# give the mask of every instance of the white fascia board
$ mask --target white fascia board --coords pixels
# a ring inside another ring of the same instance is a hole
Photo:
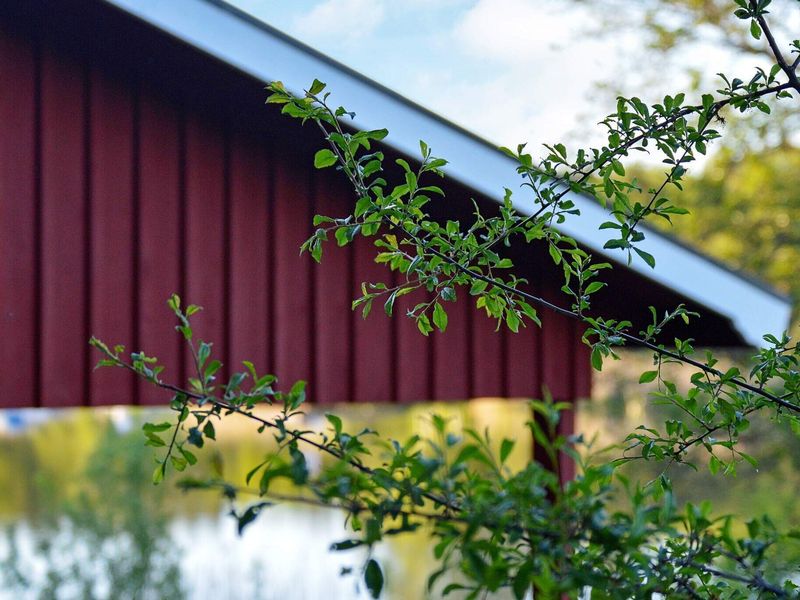
[[[425,139],[435,155],[448,159],[447,174],[486,197],[501,201],[504,188],[518,189],[521,180],[515,171],[516,163],[486,142],[406,100],[265,25],[258,23],[216,0],[104,0],[261,81],[281,80],[292,92],[300,93],[316,78],[328,84],[332,103],[357,111],[353,126],[363,129],[388,128],[390,134],[385,143],[410,156],[419,156],[419,139]],[[729,319],[744,340],[750,345],[759,346],[764,333],[781,334],[789,325],[791,306],[787,300],[735,274],[664,236],[650,230],[640,247],[657,258],[657,266],[653,270],[636,256],[630,267],[636,272]],[[568,219],[559,228],[590,250],[614,260],[625,262],[623,252],[602,249],[607,237],[597,227],[609,218],[608,213],[592,199],[572,193],[570,197],[582,215]],[[534,205],[530,201],[517,202],[517,209],[524,213]]]

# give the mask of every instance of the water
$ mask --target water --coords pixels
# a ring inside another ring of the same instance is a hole
[[[239,537],[234,520],[227,514],[230,508],[215,492],[182,492],[175,488],[175,476],[160,486],[150,484],[154,450],[144,446],[140,423],[170,418],[162,409],[100,409],[0,411],[0,530],[5,532],[0,538],[0,600],[118,598],[154,599],[185,598],[194,600],[316,598],[358,600],[369,597],[359,577],[366,551],[330,552],[330,544],[353,536],[345,529],[343,513],[332,509],[286,504],[270,507]],[[340,407],[348,428],[356,430],[367,424],[399,439],[430,427],[428,413],[435,411],[453,419],[456,426],[490,427],[499,440],[504,436],[521,438],[529,410],[524,402],[488,401],[413,407]],[[388,599],[424,597],[425,582],[434,564],[430,546],[423,532],[389,541],[375,552],[386,571]],[[268,434],[259,436],[247,422],[234,421],[217,429],[218,443],[200,450],[200,464],[191,475],[202,478],[213,461],[222,465],[226,479],[243,482],[244,474],[275,446]],[[308,426],[324,426],[324,415],[312,412],[305,421]],[[514,459],[521,466],[530,456],[523,446]],[[340,576],[342,569],[351,569],[352,575]]]

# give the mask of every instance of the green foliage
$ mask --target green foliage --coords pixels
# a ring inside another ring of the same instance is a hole
[[[703,59],[711,52],[728,60],[728,64],[744,59],[757,64],[769,65],[776,61],[772,49],[757,32],[762,26],[752,17],[749,2],[734,4],[733,0],[645,0],[633,3],[626,0],[605,0],[601,2],[582,0],[561,1],[567,4],[581,5],[591,16],[591,31],[579,33],[611,40],[619,38],[621,33],[633,33],[645,46],[640,52],[627,52],[621,58],[625,67],[618,70],[615,82],[598,86],[603,95],[612,98],[629,90],[650,90],[652,94],[664,90],[665,82],[680,78],[686,80],[689,96],[716,86],[716,69],[707,67]],[[746,149],[756,153],[764,150],[797,147],[800,116],[793,107],[785,104],[772,104],[768,115],[757,111],[743,114],[724,111],[726,136],[722,143],[726,148],[739,153]],[[800,26],[795,0],[775,0],[766,7],[770,27],[779,43],[790,42],[792,48]]]
[[[184,598],[177,557],[172,550],[166,530],[167,513],[163,504],[165,496],[162,489],[142,495],[141,484],[147,480],[151,458],[149,449],[143,446],[139,432],[118,435],[107,423],[87,463],[75,478],[81,483],[68,494],[62,489],[56,489],[62,482],[49,478],[41,480],[35,498],[47,499],[39,506],[37,519],[29,534],[40,563],[38,569],[29,563],[12,528],[6,530],[8,552],[0,564],[0,587],[14,597],[61,598]]]
[[[700,173],[687,178],[684,190],[673,194],[675,200],[690,213],[676,233],[711,254],[744,271],[765,279],[791,295],[795,305],[800,299],[800,279],[795,275],[800,261],[800,224],[794,216],[800,211],[800,150],[785,148],[762,153],[740,156],[727,149],[715,155]],[[634,171],[642,189],[652,188],[660,176],[658,171],[640,168]]]
[[[496,214],[483,215],[476,205],[472,222],[437,222],[426,211],[444,192],[435,183],[447,164],[422,141],[417,164],[395,159],[401,175],[390,183],[379,144],[387,130],[351,131],[342,124],[353,112],[329,105],[325,84],[317,80],[299,98],[273,82],[268,100],[290,117],[318,125],[327,145],[314,156],[315,167],[340,170],[357,195],[353,213],[343,218],[315,216],[316,231],[301,247],[319,262],[330,237],[343,247],[360,236],[373,240],[377,262],[400,274],[398,286],[364,282],[352,306],[366,316],[377,299],[392,317],[396,298],[422,289],[428,298],[406,312],[424,336],[447,330],[447,304],[469,296],[491,318],[511,331],[540,324],[537,309],[550,310],[581,322],[595,369],[630,345],[651,350],[654,367],[640,375],[640,383],[654,385],[653,397],[679,413],[658,427],[637,426],[623,441],[621,457],[593,462],[580,457],[581,437],[567,439],[557,431],[565,404],[534,400],[528,429],[541,458],[514,472],[506,465],[515,441],[501,439],[497,448],[489,431],[454,434],[443,417],[432,416],[433,436],[389,440],[369,429],[349,433],[336,415],[327,415],[328,430],[316,432],[293,428],[306,400],[304,381],[281,392],[273,375],[259,375],[250,362],[224,382],[217,380],[220,367],[210,343],[195,339],[190,317],[200,309],[172,296],[168,302],[194,361],[194,373],[183,386],[161,381],[157,359],[91,340],[102,356],[100,365],[122,367],[173,393],[174,422],[145,425],[146,442],[160,453],[152,481],[161,482],[170,468],[182,472],[197,461],[188,447],[200,448],[216,439],[214,423],[237,414],[272,434],[278,449],[250,471],[243,484],[225,480],[221,472],[210,478],[183,480],[187,489],[217,489],[229,503],[240,532],[276,501],[299,501],[345,511],[352,536],[332,546],[335,552],[365,546],[369,553],[362,570],[363,583],[374,598],[384,589],[384,571],[372,551],[381,541],[425,527],[430,533],[437,570],[430,578],[428,589],[444,596],[456,591],[471,599],[506,589],[519,599],[534,587],[538,597],[578,596],[589,587],[593,598],[648,597],[656,592],[671,598],[772,596],[797,598],[797,588],[788,576],[769,582],[763,574],[769,550],[786,539],[766,518],[748,521],[745,535],[734,535],[731,517],[714,517],[707,502],[677,507],[669,480],[664,474],[645,484],[627,482],[619,467],[636,460],[696,466],[692,452],[705,452],[710,475],[734,473],[739,462],[756,463],[737,442],[755,412],[770,412],[791,428],[800,429],[800,352],[787,335],[767,335],[750,368],[724,367],[711,352],[697,353],[691,339],[664,339],[663,330],[673,319],[688,322],[697,315],[680,306],[661,315],[652,308],[652,322],[637,332],[629,321],[610,320],[592,311],[591,297],[605,286],[600,276],[611,265],[597,261],[557,227],[580,214],[567,192],[589,195],[609,210],[605,248],[654,267],[656,259],[640,247],[647,234],[641,223],[656,217],[668,222],[687,211],[663,194],[683,188],[689,167],[718,137],[721,110],[772,112],[770,103],[792,99],[800,91],[795,62],[789,64],[775,42],[765,18],[770,0],[736,0],[734,17],[749,21],[750,36],[767,43],[776,65],[743,78],[720,75],[720,89],[691,104],[680,91],[649,105],[638,97],[619,97],[615,111],[602,121],[607,139],[600,147],[571,150],[562,144],[548,145],[538,162],[522,146],[500,149],[516,161],[524,192],[533,196],[533,209],[519,213],[509,189]],[[532,294],[503,250],[514,239],[543,247],[563,274],[562,300],[554,302]],[[643,197],[626,164],[637,151],[657,153],[668,168],[664,178]],[[560,482],[556,474],[561,460],[575,460],[580,472],[574,481]],[[670,380],[664,368],[674,362],[693,369],[687,383]],[[628,510],[611,511],[616,482],[624,485]],[[295,497],[273,492],[278,479],[301,488]],[[318,452],[325,460],[320,470],[309,469],[308,452]],[[263,404],[274,408],[268,417],[254,410]]]

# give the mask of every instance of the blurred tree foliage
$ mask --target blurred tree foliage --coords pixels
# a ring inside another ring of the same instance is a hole
[[[794,105],[775,103],[772,107],[773,113],[724,111],[724,135],[708,163],[685,178],[683,192],[671,191],[671,200],[690,211],[690,216],[681,217],[680,236],[695,246],[734,267],[768,282],[791,296],[796,306],[800,297],[800,278],[796,277],[796,266],[800,257],[800,117]],[[769,65],[773,60],[768,47],[750,35],[747,22],[733,15],[731,0],[604,0],[600,2],[584,0],[567,0],[588,9],[597,17],[592,35],[636,35],[638,49],[644,45],[646,54],[629,55],[623,77],[600,89],[614,97],[633,87],[657,95],[671,91],[662,87],[664,81],[674,81],[672,74],[683,76],[695,91],[719,83],[715,70],[706,68],[709,63],[719,64],[720,52],[729,60],[743,61],[748,65]],[[796,0],[777,0],[769,6],[774,35],[781,42],[790,39],[800,30],[800,18]],[[663,169],[641,166],[635,170],[645,193],[663,180]]]
[[[576,4],[582,5],[596,12],[602,26],[614,25],[618,32],[634,28],[643,38],[647,48],[665,54],[681,50],[690,44],[709,43],[727,48],[739,54],[749,55],[773,61],[769,49],[749,35],[747,24],[733,14],[731,0],[632,0],[569,0]],[[771,15],[771,27],[776,37],[791,37],[795,30],[791,27],[797,24],[797,17],[793,10],[796,0],[784,0],[772,3],[769,8]],[[643,68],[653,66],[643,63]]]
[[[14,490],[0,505],[5,516],[13,516],[22,500],[29,519],[27,535],[20,535],[15,525],[4,527],[6,552],[0,558],[0,590],[11,594],[3,597],[50,599],[81,598],[87,600],[118,598],[137,600],[184,597],[177,556],[172,551],[165,527],[167,519],[165,490],[149,485],[149,453],[136,429],[121,434],[108,422],[97,419],[88,412],[81,412],[73,419],[47,423],[28,436],[2,439],[0,444],[4,457],[0,478],[16,482],[3,489]]]
[[[783,292],[790,294],[795,304],[800,300],[800,279],[796,276],[800,253],[800,148],[787,147],[760,153],[747,153],[740,156],[735,150],[724,148],[714,156],[700,173],[686,178],[683,192],[672,191],[673,201],[691,211],[688,216],[681,217],[680,235],[694,245],[736,268],[767,281]],[[662,175],[661,169],[639,166],[637,175],[643,190],[657,185]]]
[[[675,81],[681,81],[689,93],[718,86],[717,72],[723,63],[736,64],[744,68],[755,66],[769,68],[773,61],[769,48],[752,37],[747,22],[733,15],[731,0],[561,0],[567,4],[579,5],[595,17],[593,26],[587,31],[581,31],[580,35],[602,36],[622,41],[623,64],[618,79],[597,84],[605,103],[620,94],[628,96],[633,89],[644,98],[650,90],[655,98],[672,91]],[[766,115],[755,110],[744,114],[726,111],[727,126],[721,145],[739,156],[746,152],[800,147],[800,115],[788,105],[778,103],[773,106],[774,115]],[[796,36],[800,23],[796,0],[778,0],[771,3],[769,9],[773,33],[781,45]],[[636,47],[637,53],[628,52],[631,47]]]

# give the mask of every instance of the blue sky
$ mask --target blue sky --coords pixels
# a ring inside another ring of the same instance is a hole
[[[614,107],[595,105],[588,100],[594,82],[613,80],[618,68],[619,45],[607,39],[594,40],[583,34],[589,23],[586,13],[557,0],[405,0],[401,2],[383,0],[228,0],[244,10],[385,85],[498,144],[513,145],[523,141],[538,144],[571,139],[588,140],[578,126],[595,123]]]
[[[705,43],[688,48],[668,62],[647,54],[642,37],[632,28],[625,32],[597,36],[598,15],[581,3],[560,0],[226,0],[275,27],[496,144],[512,147],[526,141],[534,151],[544,143],[564,142],[584,147],[602,142],[603,130],[595,124],[614,109],[613,93],[597,93],[597,85],[640,95],[647,101],[656,102],[665,94],[687,88],[689,77],[687,66],[712,77],[720,71],[748,80],[753,73],[753,58],[745,55],[737,57],[711,36]],[[635,87],[620,75],[636,64]],[[661,157],[638,155],[634,159],[660,165]]]

